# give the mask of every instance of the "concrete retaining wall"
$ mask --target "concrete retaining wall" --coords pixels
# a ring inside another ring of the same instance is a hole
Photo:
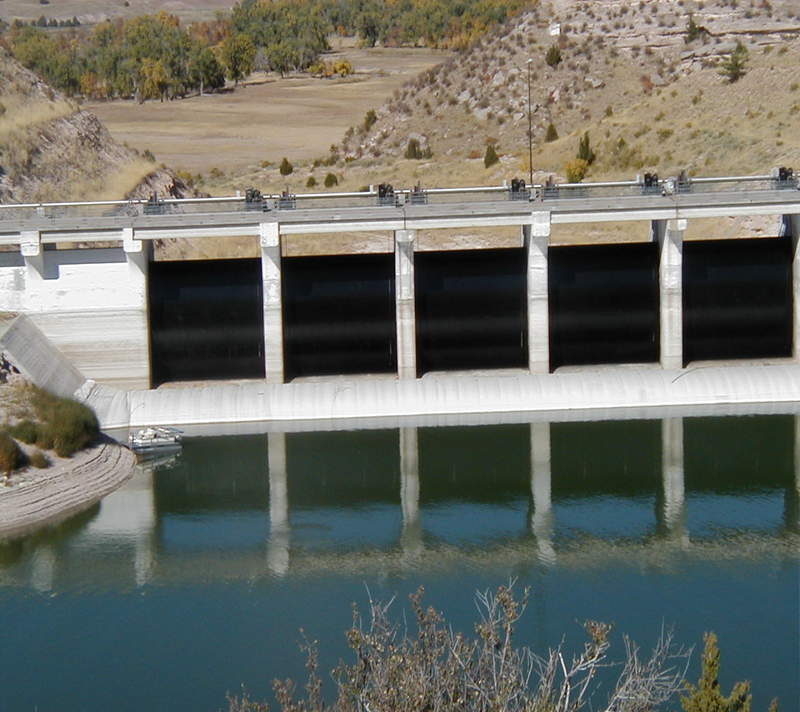
[[[24,258],[18,253],[0,253],[0,303],[4,310],[26,314],[48,339],[79,369],[93,379],[122,388],[145,388],[150,386],[146,280],[146,261],[136,255],[132,258],[121,248],[43,250],[34,257]]]

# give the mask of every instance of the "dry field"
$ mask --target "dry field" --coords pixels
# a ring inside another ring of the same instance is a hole
[[[124,17],[128,18],[143,14],[155,13],[161,10],[177,15],[185,22],[213,19],[217,12],[229,10],[234,3],[230,0],[169,0],[162,2],[155,0],[130,0],[126,7],[124,0],[63,0],[47,5],[40,4],[39,0],[0,0],[0,17],[9,20],[16,18],[28,20],[44,15],[49,18],[66,19],[76,16],[84,24],[92,24],[110,18]]]
[[[368,109],[378,107],[406,80],[447,58],[448,53],[424,49],[352,49],[326,55],[326,60],[344,55],[354,64],[356,74],[344,79],[325,80],[304,76],[281,78],[270,75],[254,75],[246,84],[228,92],[163,103],[152,101],[140,105],[130,101],[90,103],[83,106],[98,115],[116,139],[140,150],[150,149],[159,161],[171,167],[207,174],[213,167],[228,173],[257,165],[264,160],[278,163],[284,155],[291,161],[304,161],[326,155],[331,144],[338,143],[349,126],[360,123]]]

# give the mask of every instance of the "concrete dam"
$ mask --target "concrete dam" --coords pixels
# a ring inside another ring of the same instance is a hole
[[[2,346],[36,382],[49,379],[57,391],[81,394],[97,407],[105,425],[384,416],[442,413],[652,406],[701,403],[798,401],[800,191],[769,176],[701,179],[689,191],[648,194],[636,183],[586,184],[571,194],[566,185],[554,196],[515,195],[504,188],[449,189],[407,194],[389,205],[376,205],[372,194],[309,195],[253,206],[236,199],[165,201],[155,212],[130,203],[61,204],[0,207],[0,310],[25,315],[28,324],[2,336]],[[165,262],[151,260],[153,239],[219,237],[257,235],[262,258]],[[391,236],[383,253],[300,256],[289,255],[282,244],[287,236],[379,231]],[[575,245],[552,245],[552,225],[628,221],[649,226],[636,242]],[[420,249],[418,231],[511,227],[519,229],[515,245],[478,249]],[[775,235],[729,239],[684,239],[692,219],[775,215]],[[64,384],[51,374],[53,357],[32,359],[29,346],[45,340],[63,362]],[[683,377],[702,362],[706,379]],[[728,362],[741,359],[760,360],[747,366]],[[718,369],[725,385],[711,383]]]

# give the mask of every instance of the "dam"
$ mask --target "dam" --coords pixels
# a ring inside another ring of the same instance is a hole
[[[799,278],[800,190],[774,176],[693,179],[691,189],[650,193],[637,182],[560,186],[555,194],[535,190],[520,197],[504,186],[407,192],[390,204],[375,204],[375,193],[298,195],[253,206],[238,198],[163,201],[155,204],[101,203],[0,206],[0,310],[25,316],[76,372],[55,390],[82,393],[128,413],[128,422],[186,422],[187,410],[175,388],[151,390],[165,383],[237,381],[226,389],[212,385],[205,400],[233,399],[240,419],[313,418],[313,409],[279,404],[279,400],[340,403],[348,398],[335,377],[351,378],[358,395],[345,415],[324,405],[318,417],[357,417],[361,405],[369,416],[468,411],[450,400],[475,397],[494,377],[497,387],[528,393],[529,399],[499,397],[495,411],[559,407],[558,389],[566,406],[594,408],[692,403],[691,392],[675,398],[673,380],[694,363],[707,367],[747,359],[768,363],[794,381],[800,341]],[[167,262],[152,261],[153,240],[257,236],[261,258]],[[365,254],[289,255],[283,242],[293,235],[339,235],[377,232],[388,235],[385,250]],[[517,228],[517,242],[504,247],[420,249],[420,234],[439,230]],[[647,226],[635,241],[572,245],[552,244],[552,226],[611,222]],[[743,216],[774,216],[775,234],[724,239],[685,238],[690,221]],[[746,393],[734,393],[740,386],[708,386],[707,402],[795,399],[798,389],[753,383],[754,374],[737,364]],[[603,373],[634,391],[660,395],[620,399],[571,397],[569,391],[591,392],[592,373]],[[3,337],[3,348],[25,365],[24,345],[37,339]],[[407,406],[384,409],[368,402],[405,399]],[[566,373],[573,377],[566,389],[549,382]],[[122,426],[126,419],[118,413],[104,422]],[[247,407],[255,397],[270,402]]]

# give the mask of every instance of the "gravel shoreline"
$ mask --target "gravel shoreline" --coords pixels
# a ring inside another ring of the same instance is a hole
[[[88,508],[119,487],[132,476],[136,460],[135,456],[130,450],[109,438],[102,436],[102,440],[97,444],[78,453],[68,460],[62,460],[45,470],[35,471],[36,475],[10,487],[0,487],[0,540],[21,536],[38,528],[54,525]]]

